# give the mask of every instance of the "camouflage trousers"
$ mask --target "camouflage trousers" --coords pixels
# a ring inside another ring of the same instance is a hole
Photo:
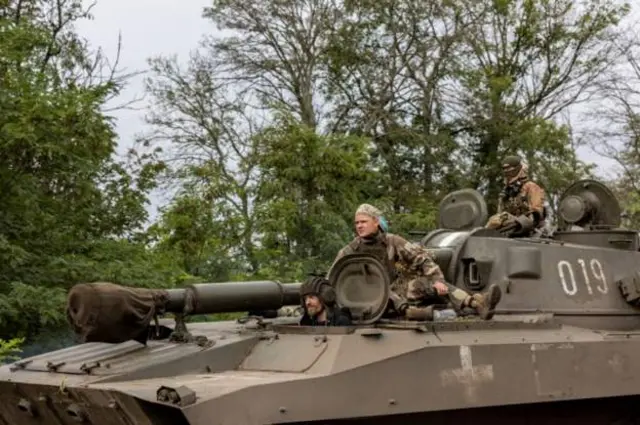
[[[454,309],[459,310],[466,307],[471,297],[469,293],[453,285],[444,282],[448,289],[448,293],[443,296],[438,295],[436,290],[428,280],[421,277],[413,279],[409,280],[406,285],[406,293],[404,294],[409,302],[424,302],[431,304],[442,302],[442,300],[446,300],[451,303]]]

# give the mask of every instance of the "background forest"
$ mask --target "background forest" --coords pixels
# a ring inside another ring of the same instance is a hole
[[[618,173],[607,182],[619,193],[631,226],[640,226],[640,39],[630,18],[631,5],[612,0],[272,0],[268,1],[214,0],[201,17],[214,23],[221,35],[205,35],[186,64],[171,56],[150,58],[145,88],[151,101],[146,113],[147,129],[125,159],[115,155],[118,142],[110,101],[118,96],[131,77],[79,36],[73,25],[91,15],[79,0],[0,0],[0,339],[36,341],[47,333],[56,344],[63,343],[65,291],[77,282],[105,280],[127,285],[169,287],[196,281],[237,281],[251,279],[300,280],[309,272],[327,267],[340,247],[352,238],[352,215],[359,202],[371,202],[385,210],[394,233],[433,229],[438,203],[447,192],[469,186],[484,193],[493,212],[500,186],[500,157],[516,152],[526,158],[533,178],[546,189],[552,212],[563,189],[574,180],[594,175],[594,165],[578,160],[577,149],[589,148],[619,164]],[[155,222],[149,220],[149,199],[154,192],[172,196]],[[0,343],[0,358],[12,348]]]

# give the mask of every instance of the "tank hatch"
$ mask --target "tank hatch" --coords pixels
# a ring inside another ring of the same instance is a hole
[[[488,218],[488,211],[486,203],[483,196],[477,191],[473,189],[462,189],[450,193],[440,202],[438,224],[440,229],[461,230],[469,230],[479,227],[484,226]]]
[[[560,201],[558,222],[559,220],[559,228],[566,230],[573,226],[588,227],[598,226],[599,227],[616,227],[620,225],[621,219],[621,209],[618,201],[609,188],[597,181],[588,179],[576,182],[569,187],[563,194]]]
[[[640,247],[640,239],[636,230],[625,229],[619,228],[621,221],[621,209],[618,201],[612,191],[602,183],[592,180],[582,180],[573,184],[565,191],[560,199],[558,214],[558,229],[553,236],[555,240],[582,245],[596,246],[623,250],[638,251]]]
[[[330,283],[335,289],[337,303],[341,306],[350,309],[354,324],[369,324],[378,320],[386,309],[390,293],[390,278],[383,264],[370,254],[354,253],[340,258],[332,268],[328,278]]]

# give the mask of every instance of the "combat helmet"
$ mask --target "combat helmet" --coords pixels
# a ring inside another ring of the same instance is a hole
[[[503,173],[506,178],[512,179],[518,175],[522,169],[523,165],[522,160],[519,156],[515,155],[511,155],[504,158],[502,162]]]
[[[336,300],[336,294],[334,289],[330,284],[328,280],[323,276],[311,275],[302,284],[300,288],[300,300],[303,307],[305,306],[304,297],[308,295],[317,295],[324,305],[328,307],[334,307]]]

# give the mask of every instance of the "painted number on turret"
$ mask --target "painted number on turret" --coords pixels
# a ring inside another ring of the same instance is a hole
[[[608,291],[608,284],[601,264],[598,259],[592,259],[588,262],[582,259],[577,259],[577,266],[578,270],[574,272],[574,265],[568,261],[564,260],[559,261],[557,266],[561,284],[564,292],[569,296],[573,296],[577,295],[579,291],[586,290],[589,295],[593,295],[595,290],[605,295]],[[585,289],[581,289],[583,285]],[[578,279],[575,278],[578,274]]]

